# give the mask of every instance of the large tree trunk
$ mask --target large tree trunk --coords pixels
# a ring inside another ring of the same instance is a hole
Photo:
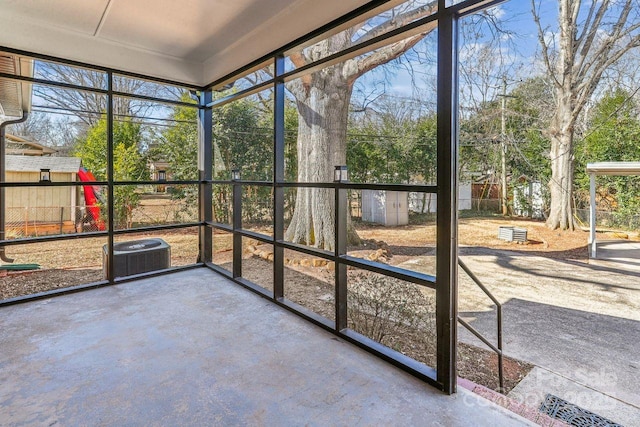
[[[425,32],[394,43],[363,56],[354,58],[302,77],[287,84],[289,91],[295,96],[298,109],[298,182],[332,182],[334,166],[346,164],[346,142],[349,105],[354,81],[365,73],[400,56],[417,43],[436,26],[435,21]],[[334,228],[335,204],[332,192],[328,189],[298,188],[293,217],[285,233],[286,240],[330,250],[334,250],[335,236]],[[290,60],[298,67],[348,48],[356,42],[360,43],[432,13],[438,2],[433,1],[421,6],[410,4],[403,10],[388,16],[365,31],[365,24],[356,25],[309,48],[290,54]],[[360,240],[351,223],[350,209],[348,209],[347,222],[348,244],[359,244]]]
[[[551,142],[550,159],[552,176],[549,183],[550,193],[550,211],[546,225],[552,229],[574,229],[573,199],[573,188],[574,156],[573,151],[574,129],[577,115],[575,111],[575,99],[572,92],[571,79],[565,75],[564,83],[556,88],[557,106],[549,129]]]
[[[573,132],[552,136],[551,141],[552,146],[551,151],[551,166],[552,176],[549,183],[550,191],[550,212],[547,221],[547,226],[553,229],[574,229],[573,206],[573,175],[574,169],[573,154]]]
[[[299,115],[297,144],[298,156],[298,182],[333,182],[334,165],[346,165],[346,148],[348,109],[352,86],[342,74],[342,67],[338,65],[309,76],[304,80],[288,87],[295,97]],[[335,204],[333,190],[319,188],[298,188],[293,217],[285,233],[285,240],[305,244],[329,250],[334,250],[335,234],[334,230]],[[350,226],[350,240],[357,239],[357,235]]]

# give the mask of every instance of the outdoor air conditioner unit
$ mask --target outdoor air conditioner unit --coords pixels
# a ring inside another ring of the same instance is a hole
[[[527,231],[526,229],[508,226],[499,226],[498,237],[499,239],[511,242],[518,242],[522,243],[527,242]]]
[[[139,240],[115,243],[113,260],[115,277],[122,277],[154,271],[168,268],[171,266],[170,247],[164,240],[157,238]],[[108,245],[103,245],[103,269],[104,277],[107,278],[108,266]]]

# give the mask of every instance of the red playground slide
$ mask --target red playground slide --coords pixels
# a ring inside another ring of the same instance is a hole
[[[86,206],[93,223],[98,231],[102,231],[106,230],[105,224],[100,215],[100,208],[98,203],[99,195],[99,189],[91,185],[83,185],[84,195]],[[89,171],[81,167],[78,172],[78,176],[81,182],[95,182],[96,180],[93,174]]]

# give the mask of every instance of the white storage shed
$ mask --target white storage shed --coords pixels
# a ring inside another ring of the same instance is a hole
[[[424,213],[436,213],[437,209],[437,195],[434,193],[411,193],[409,196],[409,209],[411,212]],[[458,210],[468,210],[472,208],[472,199],[471,182],[464,182],[459,184],[458,189]]]
[[[362,220],[368,222],[373,222],[388,226],[407,225],[409,221],[408,198],[408,192],[389,191],[377,190],[362,190]]]

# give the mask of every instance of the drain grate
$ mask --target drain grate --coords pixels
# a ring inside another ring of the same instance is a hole
[[[547,393],[545,400],[539,410],[543,413],[577,427],[623,427],[623,426],[591,412],[581,408],[558,397]]]

